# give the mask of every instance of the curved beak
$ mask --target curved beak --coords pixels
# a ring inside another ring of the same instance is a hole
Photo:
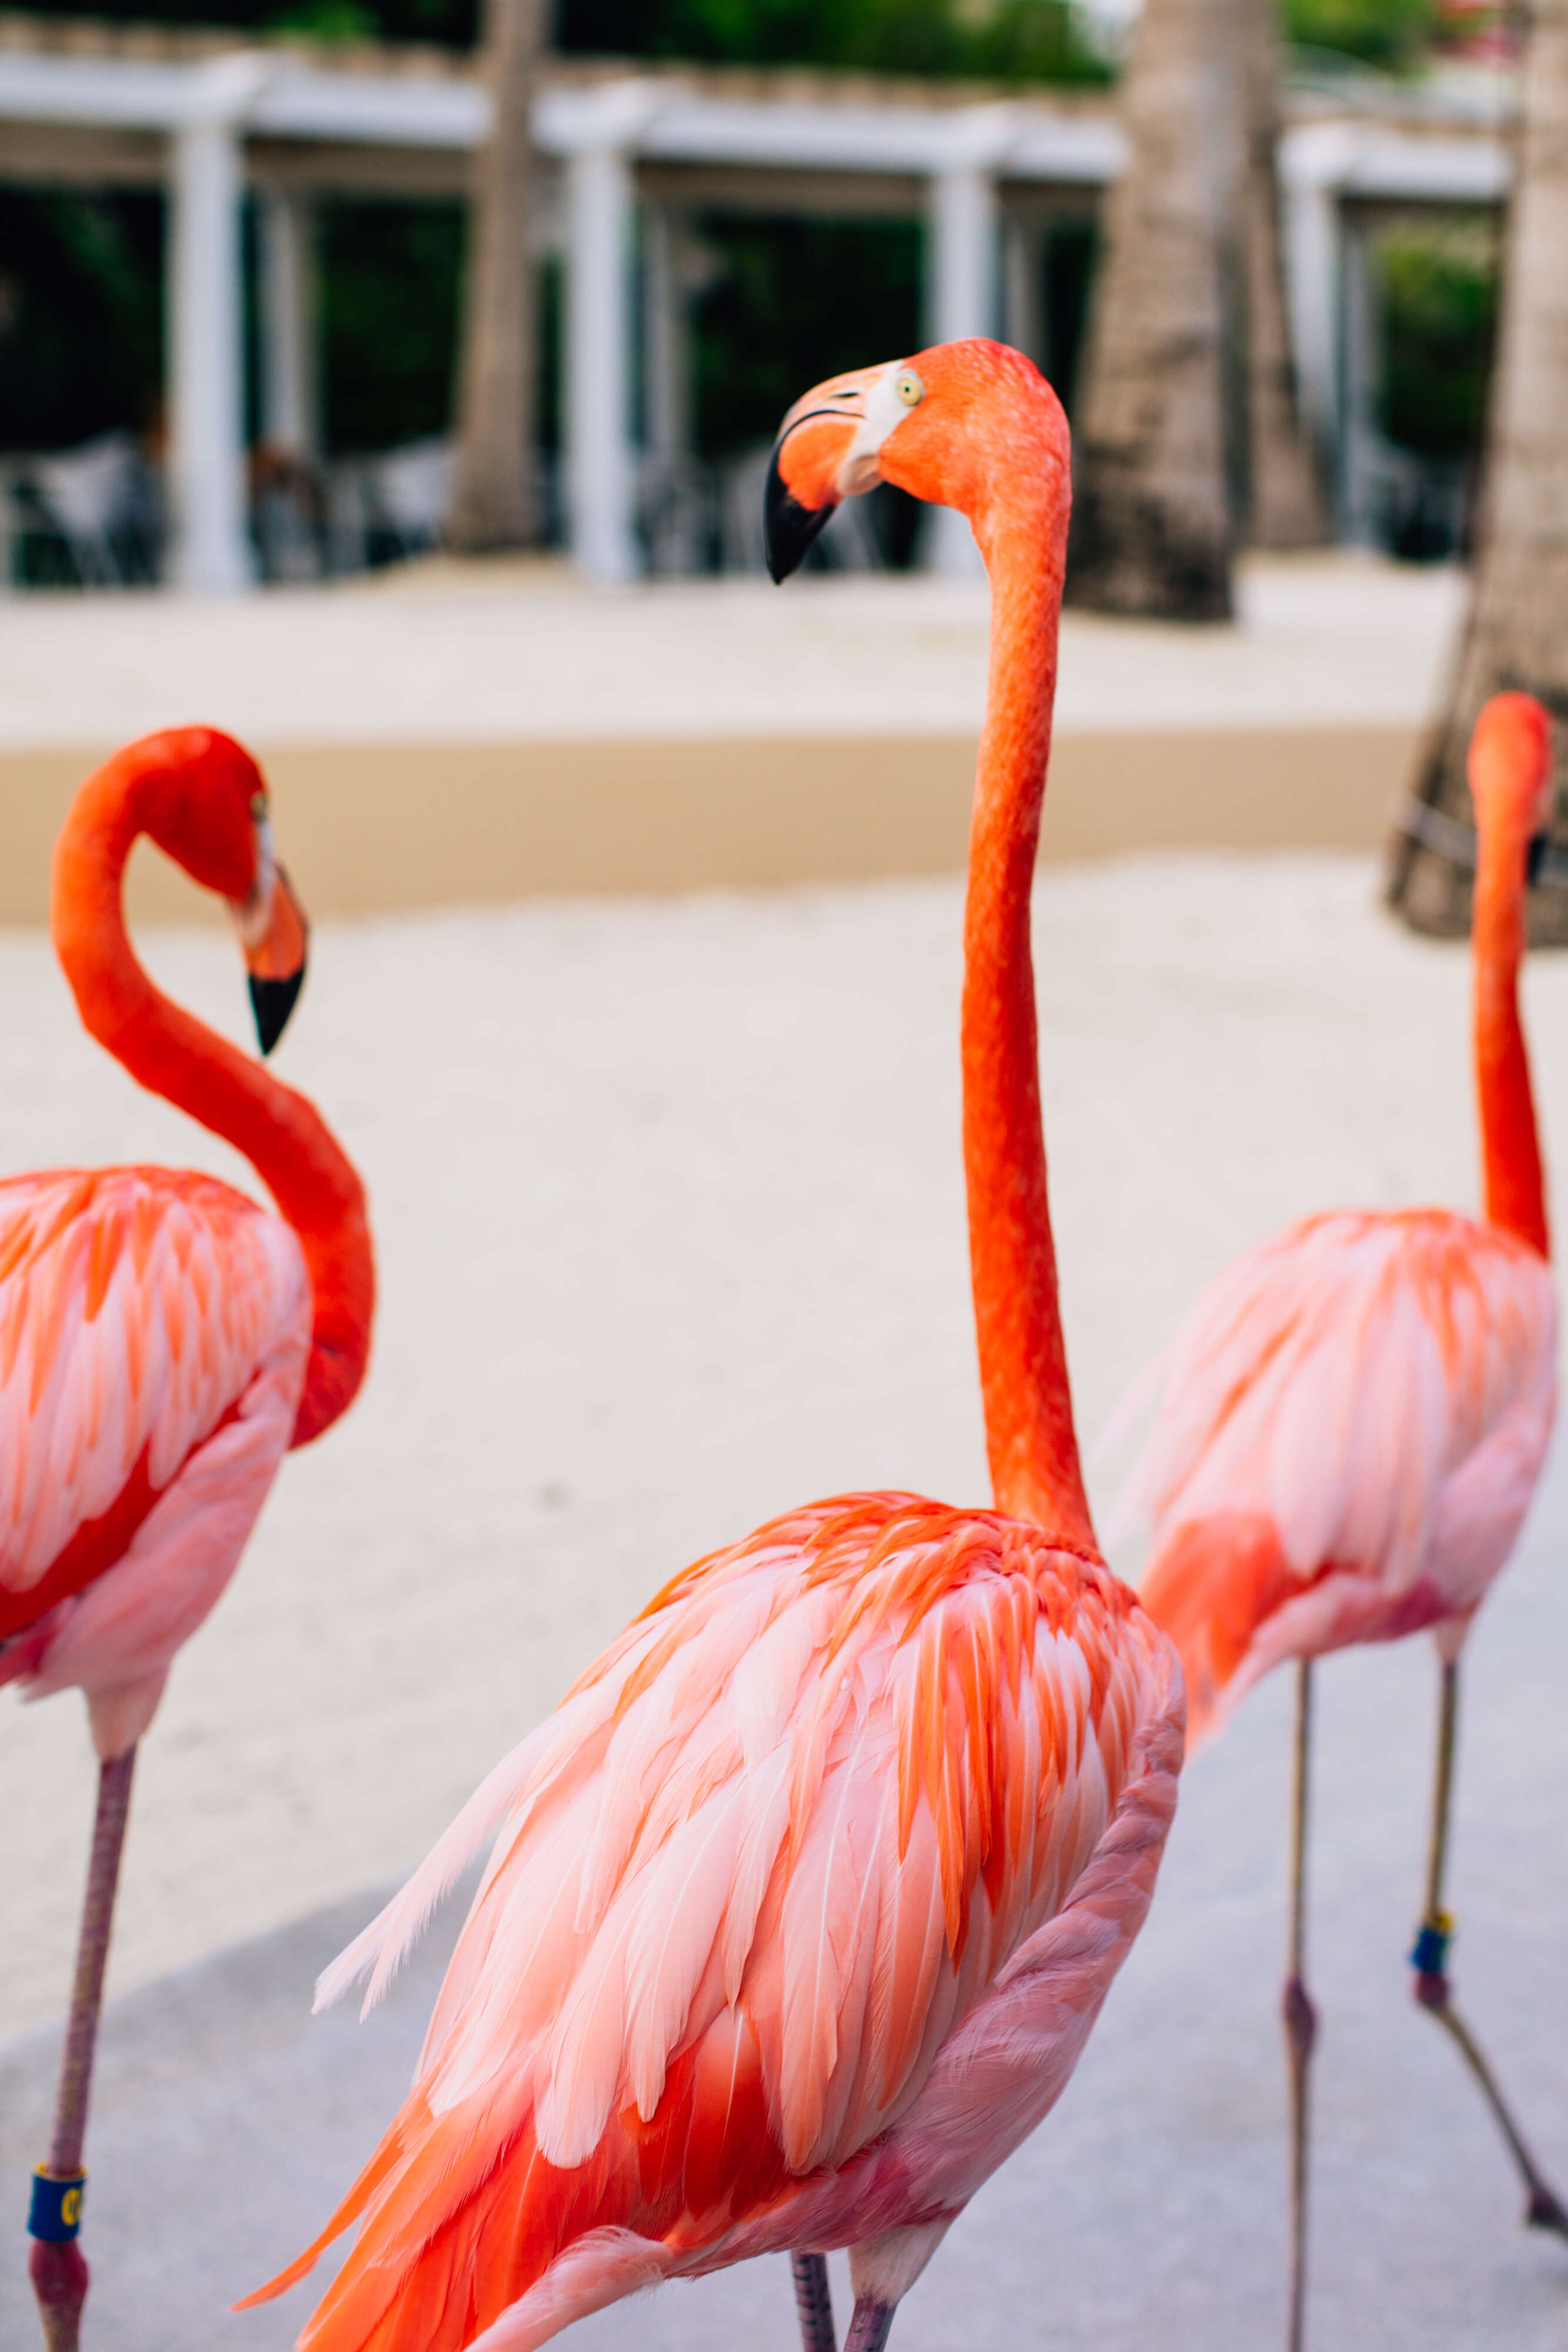
[[[802,397],[787,415],[774,446],[765,492],[764,519],[768,566],[774,582],[780,583],[797,569],[843,498],[871,488],[878,478],[873,448],[864,446],[868,394],[884,371],[875,367],[832,378]]]
[[[260,1052],[264,1057],[269,1055],[284,1032],[303,983],[307,966],[308,926],[305,913],[283,868],[268,854],[265,856],[252,898],[234,909],[242,944]]]

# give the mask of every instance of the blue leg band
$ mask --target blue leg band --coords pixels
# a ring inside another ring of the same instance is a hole
[[[84,2171],[59,2178],[40,2168],[33,2174],[28,2234],[46,2242],[66,2242],[76,2240],[79,2232],[86,2175]]]
[[[1422,1922],[1410,1957],[1411,1962],[1419,1974],[1437,1976],[1444,1972],[1454,1932],[1452,1921],[1446,1915],[1438,1920]]]

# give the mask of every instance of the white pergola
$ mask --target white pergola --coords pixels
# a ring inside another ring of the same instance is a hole
[[[566,399],[569,528],[573,556],[592,575],[621,580],[638,570],[631,415],[638,316],[633,273],[635,209],[644,205],[653,232],[644,240],[646,351],[666,375],[678,372],[680,290],[667,232],[672,207],[715,200],[788,209],[923,212],[928,230],[925,333],[933,340],[999,331],[1028,348],[1035,339],[1019,248],[1051,210],[1091,205],[1124,163],[1123,135],[1103,100],[974,99],[973,94],[803,75],[732,76],[672,68],[640,74],[589,69],[554,79],[537,100],[535,137],[559,169],[559,234],[567,262]],[[0,44],[0,177],[163,180],[171,199],[169,382],[175,578],[187,588],[220,593],[246,587],[252,572],[244,503],[241,207],[248,189],[259,202],[263,431],[282,447],[308,448],[313,406],[302,211],[312,190],[329,186],[434,193],[464,187],[469,153],[486,135],[489,100],[477,80],[425,53],[338,65],[297,50],[204,47],[204,54],[133,55],[129,45]],[[1508,186],[1506,149],[1483,131],[1353,118],[1297,122],[1285,135],[1281,162],[1291,323],[1305,413],[1328,447],[1340,451],[1364,400],[1344,290],[1355,263],[1354,206],[1494,203]],[[938,567],[964,571],[977,561],[966,524],[943,513],[933,547]],[[679,402],[668,384],[650,388],[665,433]]]

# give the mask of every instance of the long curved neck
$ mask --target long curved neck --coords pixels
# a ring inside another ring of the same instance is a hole
[[[1048,1202],[1030,938],[1030,903],[1056,680],[1058,628],[1066,541],[1065,499],[1047,510],[977,529],[992,582],[992,619],[988,688],[971,831],[962,1021],[964,1146],[974,1302],[989,1465],[997,1507],[1082,1546],[1097,1549],[1076,1444]]]
[[[353,1167],[310,1102],[160,993],[140,964],[127,935],[122,905],[123,869],[135,838],[144,830],[159,772],[131,752],[109,762],[79,794],[56,848],[51,922],[55,942],[86,1026],[142,1087],[168,1100],[235,1146],[254,1166],[302,1245],[313,1288],[312,1343],[292,1442],[300,1445],[322,1432],[345,1410],[361,1386],[368,1356],[374,1297],[374,1270],[363,1187]]]
[[[1515,1234],[1546,1257],[1551,1256],[1542,1160],[1526,1045],[1519,1007],[1519,974],[1524,949],[1525,843],[1505,828],[1482,829],[1472,921],[1474,1055],[1483,1159],[1486,1220]]]

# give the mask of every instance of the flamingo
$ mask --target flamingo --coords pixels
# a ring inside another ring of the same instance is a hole
[[[1117,1515],[1147,1514],[1153,1542],[1141,1597],[1178,1644],[1187,1681],[1194,1741],[1207,1738],[1272,1665],[1297,1661],[1291,1924],[1283,2009],[1291,2084],[1291,2248],[1287,2338],[1295,2352],[1304,2330],[1310,2066],[1317,2018],[1305,1985],[1305,1892],[1313,1659],[1343,1646],[1433,1630],[1440,1669],[1437,1765],[1425,1906],[1412,1955],[1417,2000],[1450,2034],[1479,2084],[1525,2183],[1527,2223],[1568,2234],[1568,2212],[1541,2175],[1474,2036],[1456,2009],[1447,1962],[1454,1929],[1444,1898],[1462,1646],[1475,1612],[1511,1555],[1545,1458],[1555,1407],[1556,1311],[1539,1143],[1518,994],[1530,844],[1549,815],[1550,721],[1538,701],[1506,692],[1482,709],[1469,755],[1479,850],[1473,914],[1474,1060],[1484,1168],[1485,1213],[1479,1219],[1439,1208],[1316,1214],[1239,1257],[1200,1297],[1150,1378],[1158,1408]]]
[[[480,1788],[408,1885],[322,1978],[319,2006],[368,1972],[367,2009],[481,1840],[498,1832],[436,2005],[410,2098],[319,2239],[252,2302],[288,2287],[356,2220],[361,2234],[299,2340],[313,2352],[520,2352],[648,2283],[790,2250],[808,2345],[833,2346],[822,2252],[850,2248],[853,2352],[880,2352],[897,2305],[971,2194],[1059,2097],[1147,1908],[1176,1798],[1185,1707],[1174,1650],[1098,1555],[1080,1469],[1058,1304],[1039,1097],[1029,909],[1052,706],[1070,483],[1068,429],[1053,394],[1025,358],[991,341],[963,341],[826,382],[789,412],[775,451],[767,508],[774,576],[792,571],[837,500],[885,478],[969,515],[994,583],[993,640],[972,839],[963,1014],[964,1126],[975,1302],[995,1509],[955,1508],[904,1492],[849,1493],[792,1511],[679,1573]]]
[[[55,850],[51,933],[85,1025],[137,1080],[239,1148],[271,1191],[281,1216],[206,1174],[150,1167],[48,1171],[0,1181],[0,1682],[16,1681],[30,1699],[76,1685],[84,1692],[100,1773],[91,1854],[48,2161],[34,2176],[29,2268],[50,2352],[75,2352],[89,2273],[79,2246],[83,2147],[101,1990],[138,1741],[154,1716],[174,1654],[207,1616],[229,1580],[286,1450],[318,1437],[349,1407],[364,1376],[373,1309],[374,1269],[361,1181],[311,1104],[160,994],[133,955],[121,910],[122,873],[134,841],[146,834],[204,887],[227,898],[242,943],[262,1054],[277,1045],[304,978],[306,919],[273,852],[267,789],[254,760],[226,735],[197,727],[152,734],[119,751],[78,791]]]

